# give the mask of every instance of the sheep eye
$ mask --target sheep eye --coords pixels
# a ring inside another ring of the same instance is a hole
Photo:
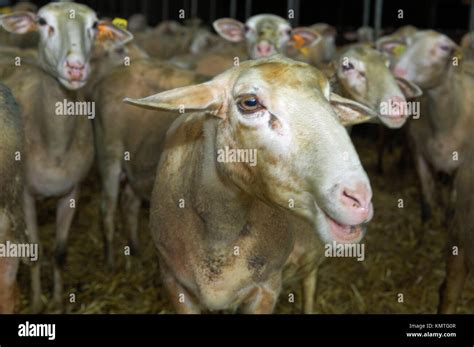
[[[450,51],[450,47],[447,45],[440,45],[439,48],[443,51],[447,52]]]
[[[238,105],[239,110],[244,113],[253,113],[262,109],[263,107],[259,102],[256,96],[252,95],[247,95],[249,96],[245,96],[239,100],[237,105]]]
[[[97,29],[98,25],[98,21],[95,21],[92,26],[92,29],[95,29],[93,30]]]
[[[254,32],[254,28],[253,30],[250,26],[246,25],[245,25],[244,29],[245,33],[249,33]]]
[[[120,55],[125,55],[126,53],[125,48],[121,46],[116,49],[116,53]]]
[[[41,26],[47,25],[47,21],[43,18],[41,16],[38,20],[38,24]]]
[[[342,66],[342,70],[345,71],[349,71],[354,69],[354,65],[352,63],[348,62],[349,63],[343,63]]]

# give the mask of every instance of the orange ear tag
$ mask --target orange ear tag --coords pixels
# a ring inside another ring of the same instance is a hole
[[[294,42],[294,46],[298,51],[300,53],[305,56],[308,56],[309,54],[309,48],[307,47],[305,47],[306,42],[304,38],[301,35],[295,34],[292,38]]]
[[[112,40],[114,36],[114,34],[113,32],[106,24],[102,23],[97,26],[97,32],[98,30],[97,36],[97,40],[101,42],[107,41],[108,40]]]
[[[299,50],[305,45],[305,41],[303,37],[301,35],[295,34],[292,38],[294,42],[295,42],[294,47]]]

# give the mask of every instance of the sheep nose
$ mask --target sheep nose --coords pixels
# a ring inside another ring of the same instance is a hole
[[[267,42],[260,42],[256,47],[256,52],[258,57],[264,57],[268,56],[273,53],[274,50],[272,45]]]
[[[349,216],[353,221],[354,225],[363,223],[368,220],[372,217],[373,209],[371,199],[372,201],[372,191],[365,183],[361,182],[356,184],[354,188],[344,187],[340,188],[340,201],[347,211]]]
[[[75,60],[70,60],[66,61],[66,72],[68,76],[71,80],[79,80],[83,79],[84,74],[85,70],[85,64],[79,61]]]
[[[397,66],[396,66],[393,71],[396,76],[399,77],[406,77],[406,76],[408,73],[407,69]]]
[[[407,111],[405,106],[406,102],[406,99],[400,96],[393,96],[386,99],[386,103],[387,107],[382,114],[389,117],[393,117],[397,118],[407,116],[406,111]]]

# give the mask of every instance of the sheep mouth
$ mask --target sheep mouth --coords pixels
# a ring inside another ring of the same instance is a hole
[[[396,115],[398,116],[380,114],[379,117],[381,122],[385,125],[389,127],[393,127],[398,128],[405,124],[408,118],[408,116],[404,115]]]
[[[59,82],[63,85],[69,88],[79,89],[85,85],[87,81],[87,79],[71,79],[67,78],[59,77]]]
[[[362,237],[365,230],[365,225],[352,225],[342,224],[337,221],[331,217],[326,213],[324,213],[326,220],[328,224],[331,235],[335,241],[342,243],[355,243],[361,240]]]

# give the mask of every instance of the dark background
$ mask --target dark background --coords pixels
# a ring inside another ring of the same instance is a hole
[[[411,24],[421,28],[432,28],[455,35],[468,30],[470,0],[385,0],[383,6],[382,27],[389,31],[406,24]],[[335,26],[342,31],[355,29],[362,26],[363,0],[300,0],[299,25],[307,25],[319,22],[326,22]],[[186,12],[186,16],[190,15],[191,5],[191,0],[168,0],[168,12],[163,14],[163,0],[82,0],[77,2],[86,4],[98,11],[101,16],[113,17],[118,16],[127,18],[137,12],[146,13],[150,25],[155,25],[164,18],[178,20],[178,11],[183,8]],[[230,0],[198,0],[197,14],[206,23],[210,23],[214,19],[229,16],[230,12]],[[252,0],[252,14],[272,13],[287,17],[287,0]],[[245,21],[245,0],[237,0],[237,19]],[[375,0],[371,0],[371,6],[370,25],[373,26],[373,19]],[[397,19],[399,8],[404,10],[404,19]],[[33,1],[40,6],[49,2],[45,0]],[[16,3],[16,0],[0,0],[0,3]]]

